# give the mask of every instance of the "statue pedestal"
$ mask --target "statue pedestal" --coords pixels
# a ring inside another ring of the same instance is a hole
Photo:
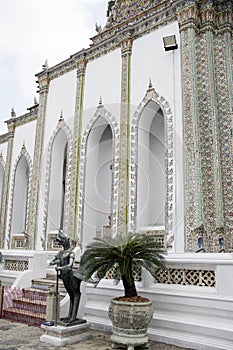
[[[82,324],[66,327],[58,325],[59,326],[47,326],[42,324],[41,327],[44,331],[44,334],[40,337],[40,341],[45,342],[51,344],[55,346],[64,346],[70,344],[77,343],[85,340],[90,339],[91,336],[89,332],[88,332],[90,324],[86,323],[82,323]]]

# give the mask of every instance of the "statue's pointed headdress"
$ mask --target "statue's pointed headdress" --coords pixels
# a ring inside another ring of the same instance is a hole
[[[63,233],[63,231],[59,229],[56,239],[58,242],[62,242],[69,239],[67,235]]]

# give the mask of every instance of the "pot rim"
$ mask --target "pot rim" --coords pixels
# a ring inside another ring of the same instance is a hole
[[[132,305],[130,306],[134,305],[138,305],[136,306],[143,305],[148,305],[152,304],[152,301],[150,300],[142,302],[141,300],[140,302],[134,301],[130,302],[130,301],[117,300],[114,298],[113,298],[109,301],[112,303],[117,304]]]

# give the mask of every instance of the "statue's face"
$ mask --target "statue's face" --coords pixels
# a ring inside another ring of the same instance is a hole
[[[69,241],[69,238],[66,236],[68,235],[66,235],[60,231],[59,230],[58,236],[57,234],[56,240],[59,244],[63,246],[63,247],[66,246]]]

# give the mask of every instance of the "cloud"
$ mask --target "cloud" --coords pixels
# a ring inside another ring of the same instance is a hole
[[[89,46],[90,42],[89,38],[95,35],[95,22],[105,24],[105,17],[107,1],[105,0],[8,0],[0,0],[1,4],[0,19],[0,30],[1,34],[0,45],[0,124],[4,120],[9,119],[12,106],[14,106],[17,116],[26,112],[26,108],[31,106],[36,92],[35,74],[41,71],[42,65],[47,58],[50,67],[66,59],[71,55],[85,47]],[[0,125],[0,132],[3,130]]]

